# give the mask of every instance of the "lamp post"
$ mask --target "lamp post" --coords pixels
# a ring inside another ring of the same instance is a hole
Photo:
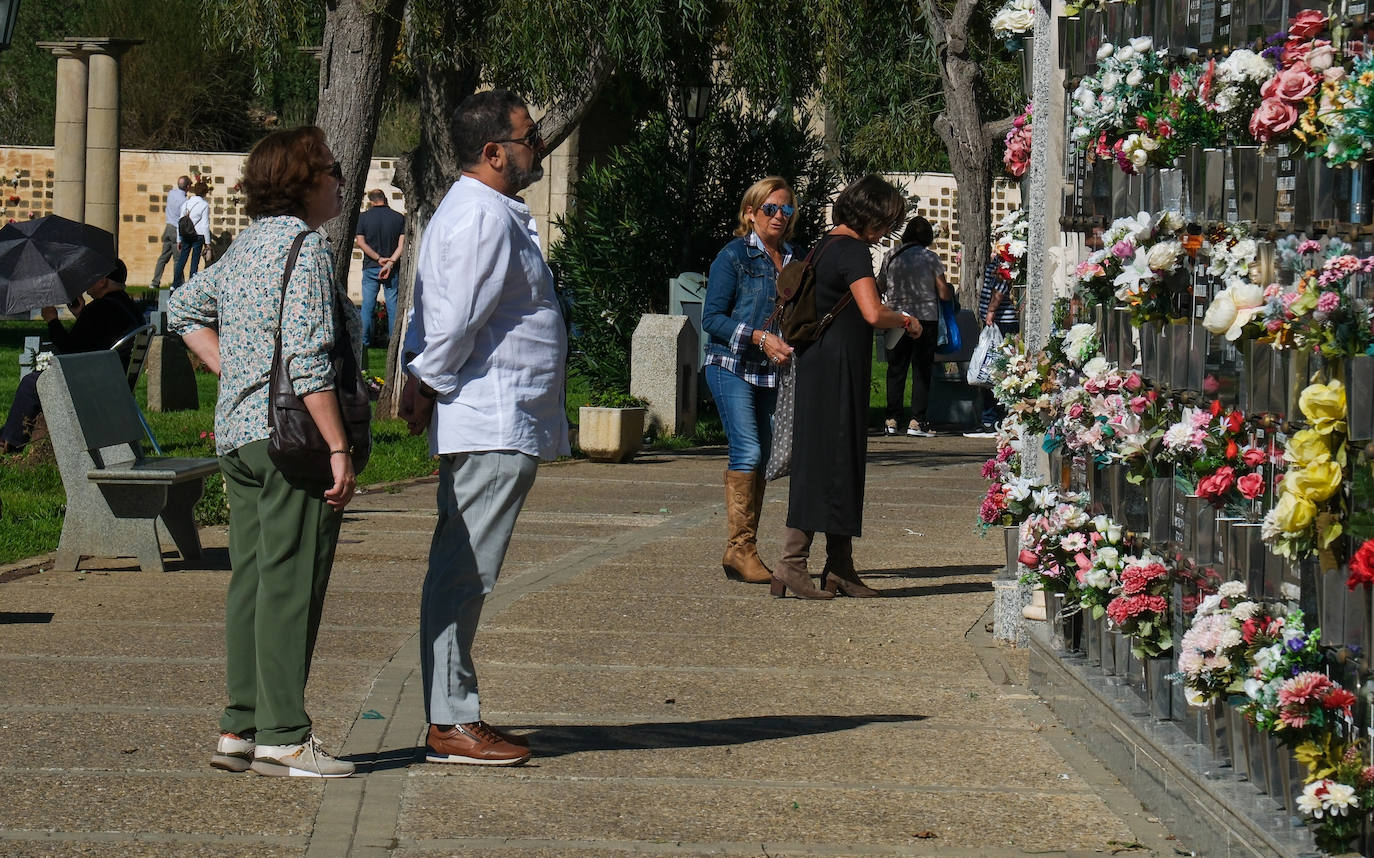
[[[9,48],[15,28],[20,0],[0,0],[0,51]]]
[[[687,149],[685,203],[681,264],[680,270],[685,272],[691,263],[691,238],[695,175],[695,142],[697,126],[706,118],[710,107],[711,85],[693,85],[681,87],[680,95],[684,118],[687,125]]]

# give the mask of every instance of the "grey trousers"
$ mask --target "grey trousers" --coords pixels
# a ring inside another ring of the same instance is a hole
[[[427,722],[434,724],[470,723],[480,719],[477,677],[470,653],[485,598],[495,586],[518,514],[534,482],[538,465],[536,457],[510,450],[441,455],[437,523],[430,550],[428,572],[423,586],[420,623],[422,668]]]
[[[161,239],[162,250],[156,262],[155,269],[150,282],[151,287],[157,289],[160,285],[162,276],[166,263],[172,259],[176,252],[179,240],[178,227],[165,223]]]

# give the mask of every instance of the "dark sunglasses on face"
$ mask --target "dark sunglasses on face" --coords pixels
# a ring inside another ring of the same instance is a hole
[[[525,136],[518,138],[508,138],[490,141],[497,144],[514,143],[518,143],[526,146],[532,150],[537,152],[542,146],[543,141],[536,126],[529,131]]]
[[[776,216],[780,211],[784,218],[791,218],[795,211],[795,206],[788,204],[783,204],[765,203],[760,206],[760,210],[766,216],[770,218]]]

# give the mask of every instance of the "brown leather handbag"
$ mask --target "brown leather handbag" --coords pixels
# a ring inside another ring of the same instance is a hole
[[[269,456],[278,469],[289,477],[327,484],[333,484],[333,473],[330,464],[330,446],[322,436],[306,406],[294,390],[282,351],[281,319],[287,287],[303,242],[311,232],[307,230],[297,235],[288,255],[282,281],[282,292],[273,360],[269,376]],[[369,459],[371,448],[371,403],[354,354],[346,325],[336,302],[335,307],[336,337],[331,356],[338,400],[355,473],[361,473]]]

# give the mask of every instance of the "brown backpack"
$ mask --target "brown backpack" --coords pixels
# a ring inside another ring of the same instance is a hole
[[[769,321],[776,321],[783,339],[794,348],[809,346],[818,340],[834,318],[852,298],[852,293],[847,290],[828,314],[820,316],[816,302],[816,273],[815,266],[833,241],[821,246],[818,242],[803,260],[792,260],[779,273],[776,282],[776,307]]]

